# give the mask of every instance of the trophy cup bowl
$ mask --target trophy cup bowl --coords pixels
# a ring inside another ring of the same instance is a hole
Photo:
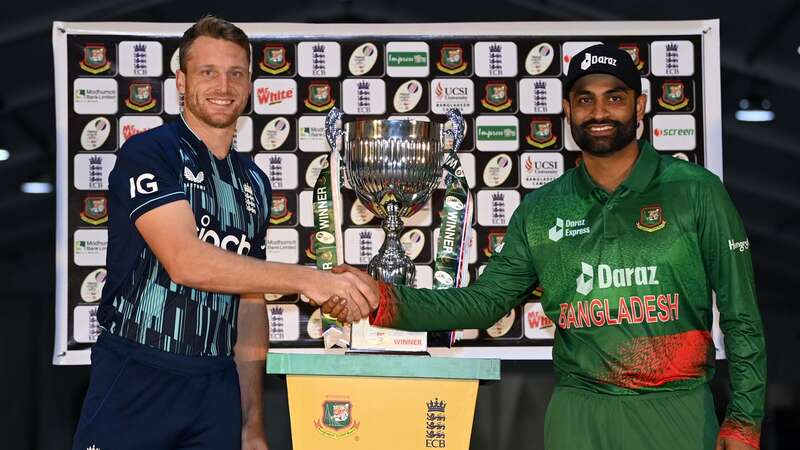
[[[441,123],[410,120],[358,120],[344,123],[342,129],[336,129],[336,123],[342,113],[336,109],[330,112],[326,121],[327,137],[332,149],[336,149],[336,137],[343,135],[345,176],[358,197],[367,209],[383,220],[382,226],[386,235],[383,245],[369,263],[367,271],[374,278],[391,284],[412,285],[415,273],[415,266],[402,247],[399,236],[403,229],[402,217],[409,217],[421,209],[439,183],[442,175],[442,167],[447,153],[445,146],[447,136],[454,133]],[[454,130],[463,130],[463,118],[457,112],[449,114]],[[452,148],[458,148],[455,140]]]

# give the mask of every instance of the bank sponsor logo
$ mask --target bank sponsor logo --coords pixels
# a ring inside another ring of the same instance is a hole
[[[78,266],[105,266],[108,243],[108,233],[107,229],[79,229],[74,232],[73,237],[73,261]]]
[[[266,242],[266,257],[267,261],[294,264],[299,263],[299,234],[297,230],[292,228],[278,228],[276,227],[267,229]]]
[[[117,81],[111,78],[76,78],[73,83],[73,109],[76,114],[116,114],[118,109],[118,85]]]

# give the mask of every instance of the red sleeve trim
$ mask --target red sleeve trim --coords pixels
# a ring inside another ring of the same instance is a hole
[[[725,419],[720,429],[719,436],[721,438],[733,439],[744,443],[756,449],[760,449],[760,430],[755,425],[746,423],[732,419]]]
[[[393,287],[387,283],[383,282],[378,282],[380,293],[380,298],[378,308],[371,313],[369,319],[371,326],[390,327],[393,323],[397,315],[397,302],[395,293]]]

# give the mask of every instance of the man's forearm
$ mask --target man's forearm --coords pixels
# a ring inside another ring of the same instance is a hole
[[[170,275],[175,283],[206,291],[239,294],[258,292],[263,293],[289,294],[298,293],[303,285],[314,282],[314,277],[318,274],[312,269],[303,266],[265,261],[241,256],[218,248],[202,241],[195,240],[184,247],[176,257]]]

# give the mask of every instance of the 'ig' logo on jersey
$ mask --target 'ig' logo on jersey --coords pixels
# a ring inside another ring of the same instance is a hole
[[[137,194],[147,195],[158,191],[158,185],[153,174],[149,173],[144,173],[135,178],[131,177],[129,178],[130,190],[130,197],[131,199],[135,198]]]

